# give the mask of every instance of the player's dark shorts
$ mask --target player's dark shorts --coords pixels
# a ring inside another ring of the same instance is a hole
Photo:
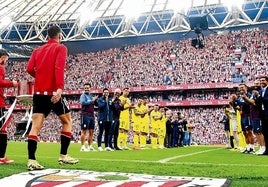
[[[67,101],[65,98],[61,97],[59,101],[56,103],[55,104],[51,102],[52,95],[38,95],[34,94],[33,97],[33,113],[41,113],[45,115],[46,118],[52,109],[54,113],[58,116],[65,114],[70,112]]]
[[[245,131],[252,130],[252,125],[250,123],[250,117],[248,116],[244,116],[242,117],[241,115],[241,123],[242,131]]]
[[[95,126],[95,118],[91,116],[86,115],[82,115],[81,118],[81,129],[84,130],[94,130]]]
[[[261,120],[259,119],[251,119],[251,123],[253,127],[253,132],[256,133],[261,133],[262,132],[261,125]]]

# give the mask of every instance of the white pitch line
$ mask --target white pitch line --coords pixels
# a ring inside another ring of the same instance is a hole
[[[174,160],[180,158],[191,156],[204,153],[208,152],[215,151],[222,149],[225,149],[223,148],[216,148],[218,149],[213,149],[202,151],[192,153],[181,155],[176,156],[163,159],[162,159],[157,162],[164,163],[165,163],[171,160]]]
[[[114,159],[107,159],[89,158],[79,158],[79,160],[94,161],[101,161],[112,162],[110,161],[117,162],[124,162],[131,163],[129,162],[136,163],[155,163],[169,165],[204,165],[209,166],[207,165],[214,166],[220,166],[244,167],[267,167],[268,169],[268,164],[265,165],[261,164],[239,164],[221,163],[216,163],[198,162],[162,162],[158,161],[140,160],[132,160]],[[44,158],[55,159],[56,162],[58,158],[58,157],[39,156],[37,157],[40,158]],[[15,157],[25,157],[26,161],[28,159],[24,156],[20,155],[12,155]],[[178,155],[181,157],[185,157],[186,155]],[[197,152],[198,153],[200,154],[201,153]],[[204,152],[203,150],[202,152]],[[186,154],[188,155],[190,154]]]

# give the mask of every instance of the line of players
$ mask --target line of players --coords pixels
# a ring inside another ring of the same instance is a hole
[[[266,90],[268,83],[268,79],[267,75],[255,80],[254,85],[251,89],[251,93],[245,83],[241,83],[238,88],[238,94],[232,94],[230,97],[230,101],[229,105],[224,107],[224,112],[228,120],[226,119],[224,120],[226,125],[225,129],[227,140],[227,147],[234,147],[235,150],[239,150],[243,153],[248,153],[260,155],[267,155],[267,139],[268,141],[267,132],[267,115],[268,107],[267,102],[268,94]],[[255,152],[254,146],[255,138],[259,146],[259,150]]]
[[[186,145],[190,145],[191,136],[194,126],[192,122],[187,122],[183,115],[179,113],[172,114],[172,111],[166,108],[158,106],[157,104],[153,106],[149,106],[147,97],[139,97],[136,104],[130,102],[129,95],[129,88],[124,88],[122,94],[120,89],[115,90],[113,97],[109,97],[109,90],[105,88],[101,97],[95,96],[89,93],[89,84],[84,84],[86,97],[82,94],[80,98],[80,101],[82,105],[82,116],[86,105],[91,106],[91,112],[93,105],[98,106],[98,124],[99,130],[97,139],[98,149],[100,151],[126,150],[130,149],[127,145],[128,137],[131,127],[133,131],[133,149],[137,150],[140,149],[145,148],[149,135],[151,142],[152,148],[156,149],[157,148],[174,147]],[[85,120],[81,120],[81,127],[82,131],[81,136],[81,145],[82,143],[81,151],[93,151],[92,140],[94,128],[94,124],[92,125],[85,123],[93,123],[94,119],[89,121]],[[86,128],[84,127],[91,127],[91,132],[88,138],[88,148],[85,147],[85,142]],[[101,147],[103,134],[104,134],[104,139],[105,149]],[[83,98],[88,98],[86,103]]]

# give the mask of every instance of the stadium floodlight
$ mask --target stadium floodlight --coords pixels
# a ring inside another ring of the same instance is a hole
[[[226,6],[229,12],[233,10],[234,9],[242,10],[242,5],[243,7],[244,0],[225,0],[221,2],[224,4],[222,5]]]
[[[6,28],[6,27],[10,26],[13,22],[11,17],[7,16],[3,17],[0,19],[0,29]]]
[[[96,18],[96,16],[94,12],[86,10],[85,10],[81,12],[79,20],[79,25],[80,27],[86,25],[91,25],[91,24]]]
[[[85,2],[85,6],[82,7],[80,11],[80,15],[78,19],[79,23],[78,21],[78,27],[79,25],[80,29],[86,27],[92,23],[97,17],[95,12],[95,8],[96,4],[94,0],[88,0],[86,1]]]
[[[183,1],[180,1],[178,4],[178,0],[169,0],[168,7],[166,8],[170,9],[169,8],[173,10],[174,14],[174,17],[177,13],[181,13],[184,14],[190,9],[191,5],[191,1],[187,0]]]
[[[123,8],[123,10],[122,11],[125,17],[126,22],[128,22],[130,20],[137,20],[142,12],[142,9],[144,4],[144,0],[127,0],[129,1],[124,1]]]

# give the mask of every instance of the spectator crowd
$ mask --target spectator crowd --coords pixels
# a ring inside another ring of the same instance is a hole
[[[232,82],[232,78],[235,73],[234,60],[233,56],[237,46],[235,42],[239,36],[242,63],[243,67],[240,71],[247,81],[253,81],[257,75],[264,75],[267,71],[267,50],[268,44],[264,42],[267,38],[267,30],[239,31],[232,33],[217,35],[210,35],[206,37],[206,47],[202,50],[193,48],[190,44],[190,39],[186,39],[178,41],[164,41],[126,46],[122,49],[116,48],[95,52],[71,55],[68,58],[66,73],[66,90],[81,90],[81,86],[85,82],[89,82],[93,88],[100,88],[107,87],[109,88],[122,87],[157,86],[162,85],[170,85],[200,83],[211,83]],[[31,80],[25,74],[25,62],[14,63],[10,74],[10,79],[25,80]]]

